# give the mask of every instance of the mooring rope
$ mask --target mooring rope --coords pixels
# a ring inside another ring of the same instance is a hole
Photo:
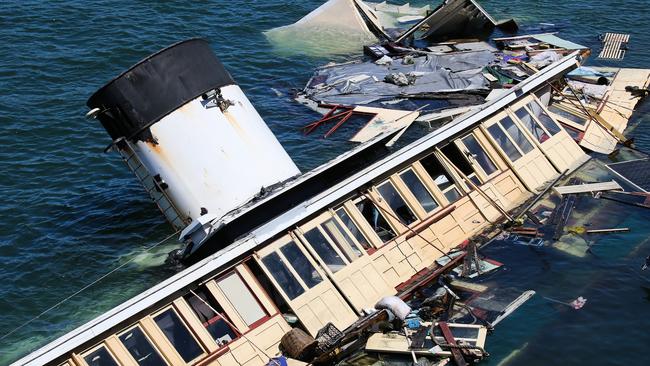
[[[3,340],[41,317],[86,290],[104,279],[132,262],[138,258],[138,254],[133,257],[92,282],[86,285],[72,294],[43,311],[36,316],[27,321],[0,337],[0,341]],[[178,230],[155,244],[143,250],[140,254],[146,253],[165,242],[172,237],[178,234],[181,230]]]

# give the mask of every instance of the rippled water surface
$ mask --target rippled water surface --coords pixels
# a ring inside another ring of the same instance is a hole
[[[0,341],[0,364],[5,364],[85,322],[170,276],[175,271],[162,264],[166,253],[176,244],[173,239],[145,255],[140,252],[173,232],[116,155],[102,153],[110,138],[96,122],[83,119],[86,98],[97,88],[140,59],[176,41],[197,36],[206,38],[293,158],[304,171],[312,168],[350,148],[343,133],[326,140],[302,136],[298,129],[318,116],[289,100],[291,89],[303,86],[315,66],[351,56],[319,57],[275,52],[261,32],[294,21],[319,5],[319,1],[99,1],[23,1],[5,0],[0,3],[0,259],[0,332],[4,335],[112,269],[124,264],[116,273]],[[522,271],[520,277],[539,276],[539,261],[552,264],[553,270],[583,279],[592,277],[597,284],[586,286],[602,304],[585,309],[578,315],[543,307],[539,298],[513,322],[506,322],[487,342],[493,355],[489,364],[496,364],[527,343],[513,363],[524,365],[575,364],[650,364],[647,354],[638,355],[650,344],[648,333],[648,275],[631,269],[650,248],[642,241],[648,235],[642,231],[634,236],[612,236],[608,245],[621,249],[578,261],[562,256],[530,260],[531,272]],[[650,67],[650,21],[647,16],[648,1],[578,2],[499,0],[482,2],[498,18],[510,16],[531,27],[543,21],[562,25],[563,36],[599,49],[596,34],[606,31],[626,31],[632,34],[631,50],[624,62],[615,65]],[[643,124],[634,133],[641,146],[650,149],[649,126]],[[571,288],[575,282],[534,283],[530,285]],[[542,331],[531,337],[526,331],[527,321]],[[630,223],[638,228],[648,221]],[[560,351],[545,346],[546,342],[557,347]],[[611,356],[606,363],[601,356]]]

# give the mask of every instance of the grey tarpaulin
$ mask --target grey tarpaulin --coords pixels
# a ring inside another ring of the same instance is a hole
[[[403,65],[400,59],[396,59],[389,65],[378,65],[370,61],[338,65],[318,69],[304,91],[306,96],[315,101],[334,104],[358,105],[367,104],[375,101],[399,97],[451,92],[488,90],[488,83],[482,74],[483,67],[496,61],[495,53],[485,50],[473,52],[462,52],[450,54],[430,54],[414,57],[412,64]],[[384,81],[385,76],[392,73],[410,74],[417,77],[413,84],[405,86],[398,86]]]

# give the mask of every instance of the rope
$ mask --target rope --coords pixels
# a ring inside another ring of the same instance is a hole
[[[21,329],[42,317],[42,316],[78,295],[92,286],[96,284],[115,272],[119,270],[132,262],[138,258],[136,254],[135,256],[107,273],[103,275],[89,284],[83,287],[67,297],[48,308],[29,320],[0,337],[0,341],[3,340],[16,332]],[[149,247],[144,249],[140,254],[145,253],[153,249],[166,241],[180,232],[180,230],[178,230],[157,243]]]

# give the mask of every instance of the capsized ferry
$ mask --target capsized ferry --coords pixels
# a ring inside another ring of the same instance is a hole
[[[396,294],[401,286],[415,276],[436,269],[435,261],[487,228],[508,218],[512,211],[561,174],[575,170],[590,158],[549,108],[553,86],[580,63],[578,51],[565,56],[490,101],[393,152],[384,146],[396,132],[384,133],[312,171],[302,175],[204,39],[191,39],[171,46],[143,60],[98,90],[89,100],[90,116],[98,118],[113,139],[111,147],[119,152],[186,243],[177,255],[181,258],[200,258],[177,274],[19,360],[13,365],[91,366],[144,365],[264,365],[277,354],[281,337],[296,326],[314,337],[330,321],[337,329],[345,329],[382,297]]]
[[[396,287],[490,224],[501,220],[506,212],[518,206],[546,182],[586,161],[588,157],[547,110],[551,83],[577,66],[577,54],[569,55],[517,85],[499,98],[390,154],[383,144],[393,133],[383,134],[303,176],[204,40],[194,39],[175,44],[145,59],[97,91],[89,100],[90,114],[100,120],[113,139],[112,147],[119,151],[168,218],[188,243],[182,254],[210,247],[211,254],[174,276],[14,363],[18,365],[262,365],[278,352],[279,339],[295,325],[313,335],[329,321],[342,330],[381,297],[396,293]],[[544,139],[530,133],[531,126],[543,132]]]

